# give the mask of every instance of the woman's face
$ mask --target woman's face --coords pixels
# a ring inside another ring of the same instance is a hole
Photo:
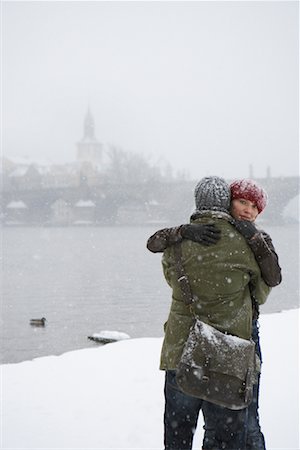
[[[251,222],[255,221],[255,220],[258,215],[258,209],[255,203],[252,202],[248,200],[241,198],[240,199],[236,199],[232,200],[231,205],[231,214],[235,219],[240,220],[246,220]]]

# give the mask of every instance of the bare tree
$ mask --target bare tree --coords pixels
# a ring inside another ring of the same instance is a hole
[[[161,169],[157,166],[151,165],[149,161],[144,156],[134,153],[125,151],[119,147],[115,146],[110,146],[107,153],[109,161],[106,173],[107,180],[112,183],[120,183],[118,184],[126,183],[145,184],[151,181],[160,181],[162,178]]]

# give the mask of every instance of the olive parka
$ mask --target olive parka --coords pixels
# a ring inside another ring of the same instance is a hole
[[[184,303],[179,285],[173,246],[168,247],[163,254],[162,264],[165,277],[172,290],[172,301],[168,319],[165,325],[165,334],[162,348],[160,368],[164,370],[175,370],[178,364],[191,327],[195,319],[195,315],[204,322],[215,327],[220,331],[250,340],[252,328],[252,306],[251,295],[261,304],[265,302],[271,289],[262,279],[260,269],[251,250],[243,236],[232,225],[232,217],[228,214],[221,212],[204,211],[192,216],[191,223],[214,223],[221,231],[221,239],[214,245],[208,247],[189,240],[184,240],[176,245],[181,245],[183,266],[190,283],[194,301],[193,306],[188,308]]]

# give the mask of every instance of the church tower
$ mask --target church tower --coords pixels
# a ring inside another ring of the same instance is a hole
[[[94,120],[89,107],[84,120],[84,131],[83,138],[77,144],[77,161],[82,162],[88,162],[94,165],[100,164],[102,161],[102,144],[98,142],[95,136],[95,127]]]

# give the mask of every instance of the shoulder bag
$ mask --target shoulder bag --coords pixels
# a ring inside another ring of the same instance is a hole
[[[246,340],[232,335],[226,334],[203,322],[192,312],[195,317],[195,321],[191,329],[176,371],[176,380],[179,387],[184,393],[230,409],[237,410],[245,408],[252,402],[253,385],[256,381],[257,373],[259,369],[257,358],[255,352],[255,343],[251,340]],[[178,278],[184,302],[193,310],[193,297],[189,281],[182,263],[181,244],[175,244],[174,248]]]

